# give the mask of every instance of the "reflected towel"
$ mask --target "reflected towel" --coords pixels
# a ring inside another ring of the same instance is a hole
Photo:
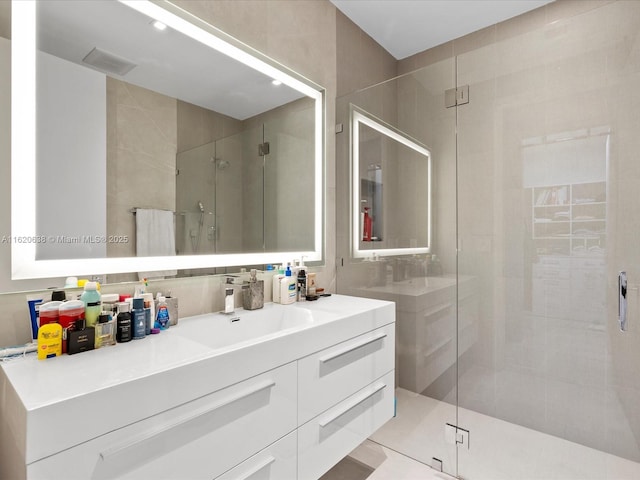
[[[137,256],[173,256],[176,254],[175,247],[175,236],[174,213],[171,211],[152,209],[144,209],[138,208],[135,215],[136,221],[136,250]],[[177,270],[163,270],[165,271],[145,272],[138,272],[139,279],[146,278],[155,278],[176,275]]]

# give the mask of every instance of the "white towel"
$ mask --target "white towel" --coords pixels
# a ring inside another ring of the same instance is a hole
[[[173,256],[176,254],[175,247],[175,236],[174,213],[171,211],[152,209],[144,209],[138,208],[136,211],[136,250],[137,256]],[[145,272],[138,272],[139,279],[146,278],[155,278],[176,275],[177,270],[163,270],[165,271]]]

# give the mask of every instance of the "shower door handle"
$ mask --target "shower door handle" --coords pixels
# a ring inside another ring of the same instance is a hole
[[[627,331],[627,316],[628,312],[627,307],[627,275],[625,271],[620,271],[618,279],[618,319],[621,331]]]

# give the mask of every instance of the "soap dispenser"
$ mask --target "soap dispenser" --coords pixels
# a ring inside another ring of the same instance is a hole
[[[264,304],[264,280],[257,280],[257,273],[256,269],[251,269],[250,274],[250,279],[248,284],[243,285],[243,308],[246,310],[253,310],[263,308]]]
[[[280,304],[293,304],[296,300],[296,283],[295,279],[292,275],[291,269],[288,265],[285,276],[280,282],[281,289],[280,294]]]

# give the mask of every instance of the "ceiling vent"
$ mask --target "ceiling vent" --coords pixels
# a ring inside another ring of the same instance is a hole
[[[83,58],[83,62],[105,73],[109,73],[123,76],[137,66],[135,63],[123,58],[95,47]]]

